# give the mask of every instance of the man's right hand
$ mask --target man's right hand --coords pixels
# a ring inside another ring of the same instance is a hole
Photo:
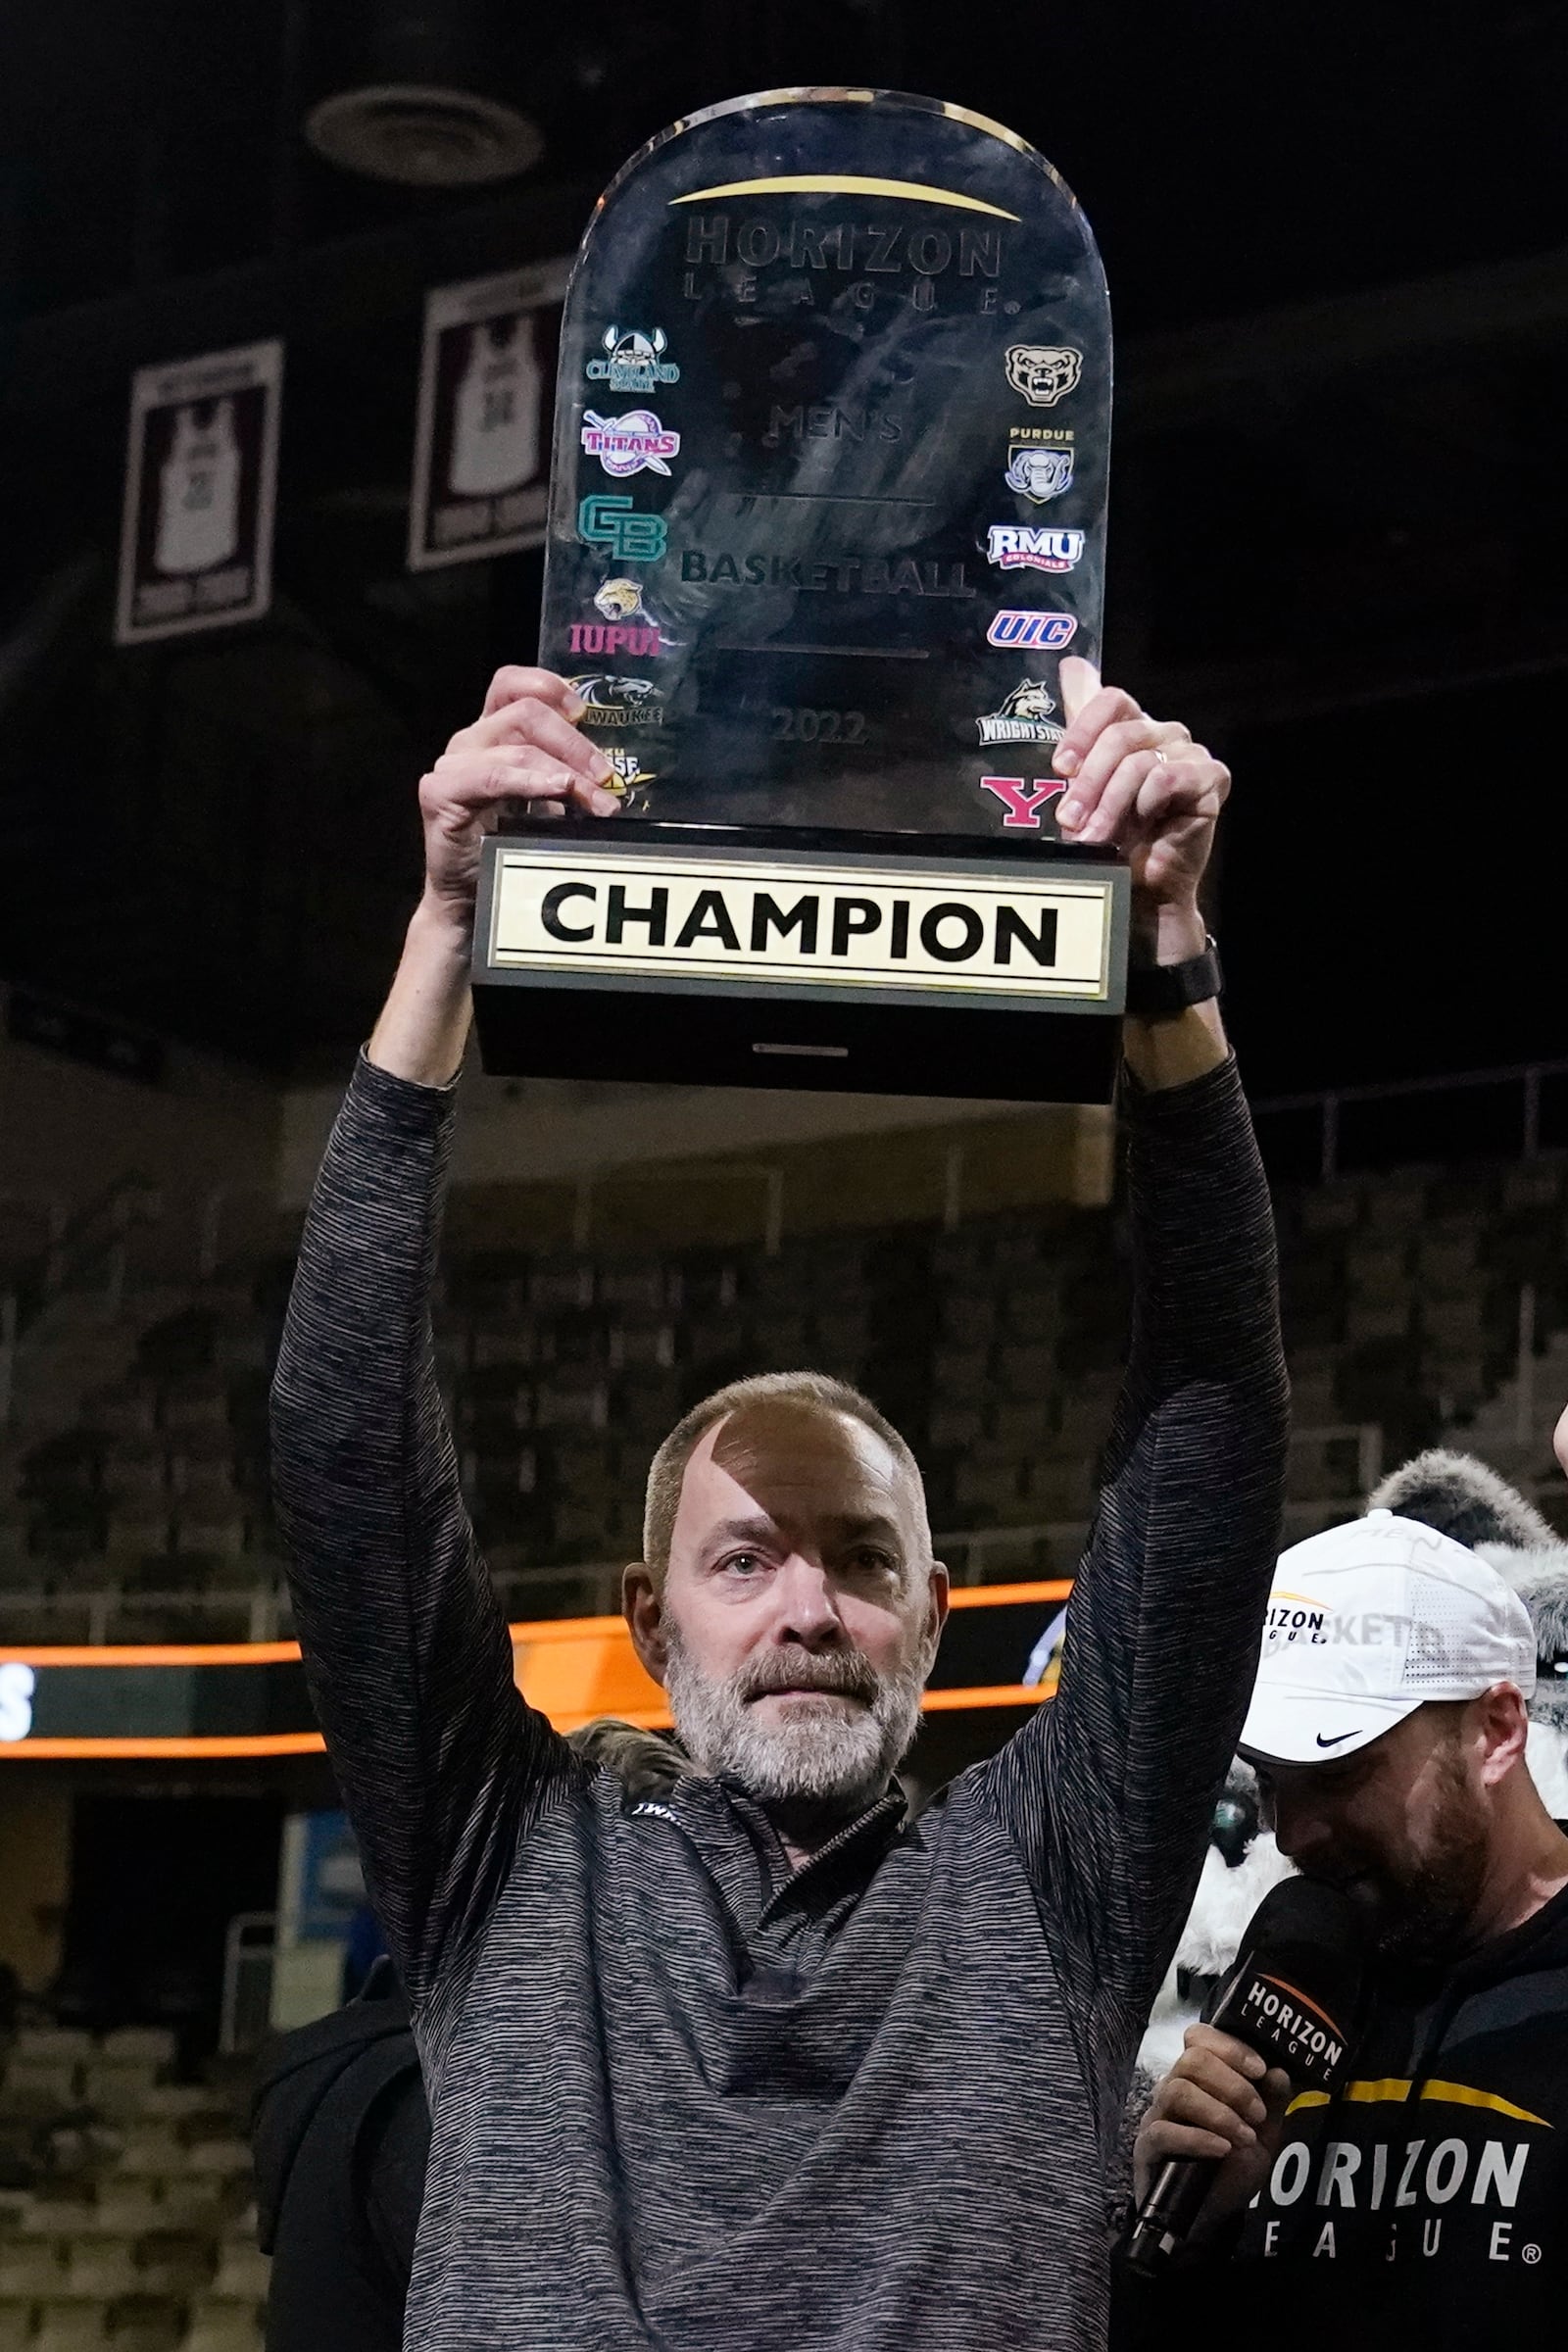
[[[1282,2137],[1285,2112],[1293,2086],[1281,2069],[1265,2069],[1265,2061],[1241,2040],[1201,2024],[1187,2029],[1183,2053],[1156,2089],[1135,2141],[1134,2195],[1140,2207],[1162,2165],[1174,2158],[1218,2159],[1218,2169],[1202,2210],[1203,2230],[1239,2212],[1265,2183]]]
[[[614,815],[621,803],[606,785],[614,779],[614,768],[600,749],[579,735],[573,723],[584,708],[564,677],[542,669],[508,665],[494,674],[480,718],[455,735],[418,787],[424,839],[426,906],[466,930],[471,926],[484,834],[496,831],[505,803],[543,802],[554,813],[568,806],[601,816]]]

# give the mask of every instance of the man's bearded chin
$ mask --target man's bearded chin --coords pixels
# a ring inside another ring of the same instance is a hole
[[[709,1774],[732,1773],[761,1802],[857,1810],[880,1796],[914,1739],[929,1660],[921,1658],[893,1674],[880,1676],[860,1651],[811,1652],[798,1646],[769,1652],[727,1677],[713,1679],[701,1672],[670,1624],[664,1684],[678,1737],[695,1761]],[[811,1700],[763,1718],[754,1702],[770,1691],[812,1689],[841,1694],[849,1703],[825,1707]]]
[[[1337,1867],[1324,1873],[1364,1904],[1375,1948],[1384,1961],[1419,1967],[1447,1963],[1465,1947],[1482,1892],[1488,1858],[1487,1825],[1482,1805],[1457,1770],[1447,1778],[1440,1810],[1431,1825],[1422,1852],[1337,1859]]]

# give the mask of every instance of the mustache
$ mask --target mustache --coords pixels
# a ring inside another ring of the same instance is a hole
[[[879,1695],[880,1680],[870,1662],[858,1650],[813,1653],[800,1648],[786,1649],[759,1658],[736,1679],[736,1692],[743,1702],[787,1690],[810,1690],[848,1696],[869,1704]]]

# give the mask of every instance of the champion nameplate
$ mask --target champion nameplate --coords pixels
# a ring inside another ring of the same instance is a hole
[[[503,845],[497,858],[489,956],[490,968],[680,979],[940,993],[947,998],[1072,999],[1091,1005],[1108,1000],[1112,891],[1108,880],[980,876],[972,871],[808,860],[629,856],[621,850],[526,842]]]

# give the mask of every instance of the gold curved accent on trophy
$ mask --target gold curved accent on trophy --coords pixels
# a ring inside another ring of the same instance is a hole
[[[669,200],[671,208],[713,199],[774,193],[823,193],[876,195],[943,204],[1018,223],[1020,216],[965,194],[904,180],[841,174],[796,174],[738,181],[701,189]]]

